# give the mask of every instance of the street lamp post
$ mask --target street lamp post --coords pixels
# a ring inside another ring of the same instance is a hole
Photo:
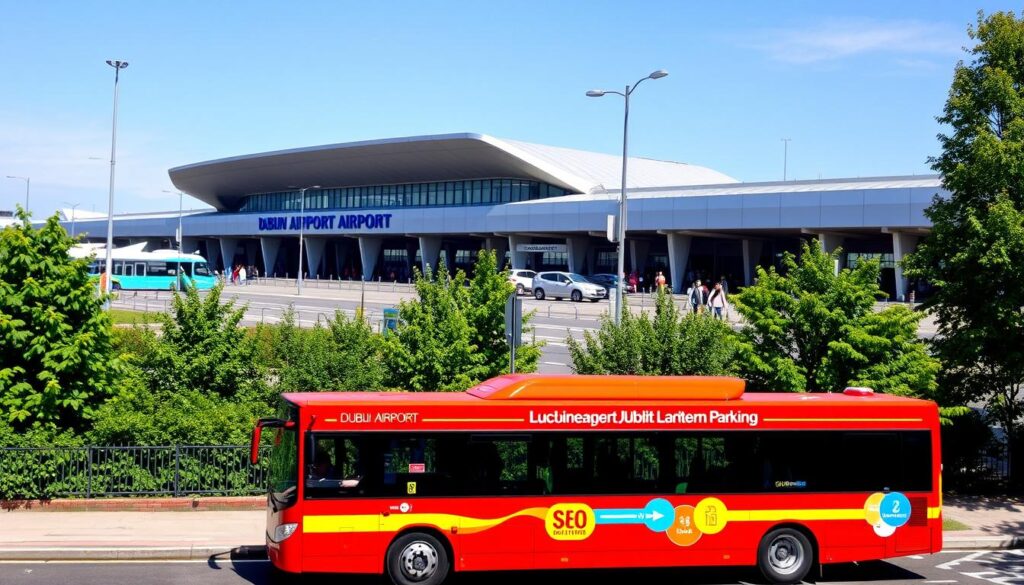
[[[30,188],[30,177],[14,176],[7,175],[6,178],[11,179],[18,179],[26,181],[26,194],[25,211],[28,212],[29,210]]]
[[[302,295],[303,279],[303,270],[302,270],[304,246],[304,226],[305,196],[305,192],[310,189],[319,189],[320,185],[314,185],[307,187],[299,188],[300,198],[300,228],[298,268],[297,287],[297,295]]]
[[[70,205],[72,210],[71,219],[71,235],[72,240],[75,236],[75,226],[76,212],[76,208],[82,204],[76,203],[73,204],[69,202],[62,202],[66,205]]]
[[[179,196],[179,207],[178,224],[176,234],[177,246],[179,259],[177,271],[178,279],[178,289],[181,290],[181,261],[183,242],[182,213],[183,215],[183,193],[179,191],[161,190],[165,193],[177,193]]]
[[[784,142],[784,164],[783,181],[785,182],[787,179],[788,154],[788,144],[791,140],[791,138],[783,138],[780,140]]]
[[[590,90],[585,94],[589,97],[601,97],[607,94],[616,94],[624,97],[625,106],[623,128],[623,141],[622,172],[618,216],[618,228],[617,232],[618,246],[617,293],[618,305],[615,309],[614,321],[617,326],[620,322],[624,288],[624,268],[627,200],[627,176],[628,142],[629,99],[632,92],[646,79],[658,79],[668,75],[666,70],[658,70],[632,84],[632,86],[626,84],[624,92],[601,90]]]
[[[113,102],[112,140],[110,166],[107,233],[106,256],[105,269],[106,273],[105,284],[103,294],[109,294],[112,286],[112,259],[113,237],[113,211],[115,180],[117,117],[119,72],[128,66],[128,62],[119,60],[106,60],[107,64],[115,69],[114,97]],[[109,298],[105,303],[105,308],[109,309],[110,303]]]

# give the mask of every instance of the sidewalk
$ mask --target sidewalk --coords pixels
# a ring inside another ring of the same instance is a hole
[[[58,511],[17,510],[0,512],[0,560],[59,560],[204,559],[217,555],[229,555],[233,558],[264,558],[265,514],[263,510],[217,511]],[[1024,500],[1023,499],[951,498],[945,502],[944,517],[970,525],[971,530],[944,532],[944,550],[968,550],[1024,547]]]

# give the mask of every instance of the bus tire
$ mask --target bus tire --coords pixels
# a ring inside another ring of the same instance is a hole
[[[399,537],[392,542],[387,552],[386,565],[388,576],[395,585],[438,585],[446,579],[450,566],[447,549],[435,536],[421,532],[410,532]]]
[[[758,565],[763,575],[769,582],[779,584],[797,583],[803,580],[811,568],[814,558],[814,549],[808,537],[802,532],[793,528],[784,527],[772,530],[763,537],[758,548]]]

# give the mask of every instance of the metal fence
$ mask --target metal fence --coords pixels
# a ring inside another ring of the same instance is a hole
[[[986,447],[979,452],[967,456],[953,457],[943,460],[943,475],[945,487],[949,489],[976,492],[1001,491],[1009,488],[1012,479],[1010,454],[1007,444],[996,441]]]
[[[89,498],[110,496],[159,495],[177,496],[197,494],[210,495],[247,495],[263,493],[266,488],[269,447],[261,447],[261,461],[256,467],[249,464],[249,446],[202,445],[177,446],[93,446],[74,448],[0,448],[0,499],[45,499],[59,497],[82,497]]]

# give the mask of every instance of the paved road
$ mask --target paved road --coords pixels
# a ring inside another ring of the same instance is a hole
[[[265,561],[232,561],[228,559],[212,559],[208,561],[154,563],[150,562],[44,563],[0,563],[0,585],[49,585],[55,583],[73,583],[77,585],[140,584],[153,585],[190,584],[246,584],[260,585],[268,583],[269,564]],[[1003,551],[953,552],[881,562],[827,566],[823,576],[813,578],[816,583],[885,585],[892,584],[957,585],[1012,585],[1024,582],[1024,549]],[[647,582],[678,583],[682,582],[698,585],[736,584],[747,585],[764,582],[755,569],[723,568],[719,569],[634,570],[478,574],[461,574],[452,579],[453,585],[517,585],[527,579],[535,585],[564,585],[571,574],[572,581],[628,582],[639,578]],[[302,583],[348,583],[352,585],[383,585],[386,581],[380,577],[314,575]]]
[[[337,309],[351,316],[361,305],[373,326],[379,329],[382,319],[382,309],[396,306],[401,300],[415,297],[409,285],[382,283],[367,283],[362,290],[356,282],[308,282],[301,297],[296,295],[294,284],[270,280],[268,284],[245,286],[226,286],[223,295],[225,299],[235,299],[249,306],[244,323],[250,325],[261,322],[274,323],[280,321],[285,310],[292,305],[298,324],[307,327],[332,317]],[[601,316],[608,311],[608,301],[595,303],[548,300],[538,301],[530,297],[523,297],[523,311],[535,311],[534,322],[536,339],[544,342],[538,371],[542,373],[571,373],[570,360],[565,341],[567,336],[582,340],[585,331],[596,331],[600,326]],[[139,310],[164,311],[171,293],[146,291],[136,293],[124,292],[115,306]],[[650,295],[634,294],[627,298],[633,312],[653,312],[653,299]],[[934,335],[934,321],[924,320],[918,334],[928,339]],[[683,296],[675,295],[676,302],[682,308],[687,307]],[[734,313],[730,316],[734,326],[738,326],[738,316]]]

